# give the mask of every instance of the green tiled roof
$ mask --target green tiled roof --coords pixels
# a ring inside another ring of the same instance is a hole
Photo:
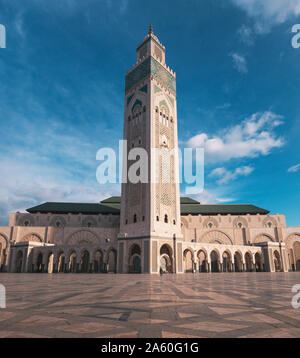
[[[183,204],[195,204],[193,205],[198,204],[199,206],[200,202],[188,197],[181,197],[180,199],[180,203]]]
[[[27,212],[31,213],[35,213],[39,212],[44,213],[52,213],[63,214],[68,213],[97,214],[119,214],[120,210],[121,198],[118,196],[114,196],[104,200],[99,203],[73,203],[53,202],[49,202],[27,209]],[[270,212],[268,211],[253,205],[247,204],[226,204],[204,205],[193,199],[186,197],[181,197],[180,201],[181,205],[181,214],[186,215],[190,214],[195,215],[199,214],[204,215],[217,215],[219,214],[224,215],[228,214],[235,215],[242,215],[249,214],[253,215],[258,214],[266,215]]]
[[[27,212],[31,213],[35,213],[39,212],[44,213],[52,213],[63,214],[70,213],[95,214],[119,214],[120,210],[119,207],[115,207],[112,205],[104,205],[96,203],[75,203],[53,202],[46,202],[46,203],[27,209]]]
[[[121,202],[121,197],[119,196],[114,196],[110,197],[106,199],[101,201],[100,203],[103,204],[108,204],[106,203],[114,204],[118,203],[119,205]]]
[[[228,214],[235,215],[241,215],[252,214],[250,215],[260,214],[265,215],[269,213],[269,211],[250,204],[224,204],[206,205],[198,204],[200,205],[181,204],[181,215],[189,215],[187,214],[195,215],[199,214],[204,215],[217,215],[219,214],[224,215]]]

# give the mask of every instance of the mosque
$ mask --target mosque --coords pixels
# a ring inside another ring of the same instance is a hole
[[[269,211],[250,204],[206,205],[188,197],[180,197],[179,182],[176,87],[176,75],[165,63],[165,48],[154,34],[151,26],[149,32],[136,49],[137,59],[135,65],[127,71],[125,83],[124,118],[124,137],[127,141],[127,149],[144,148],[149,154],[152,148],[161,148],[167,156],[172,150],[169,169],[170,182],[163,181],[166,169],[161,155],[148,155],[149,183],[123,182],[120,197],[111,197],[98,203],[81,203],[47,202],[28,209],[23,213],[10,213],[9,225],[0,227],[0,268],[1,272],[82,273],[146,273],[157,274],[162,270],[169,273],[252,272],[283,272],[300,270],[300,227],[287,227],[284,214],[269,215]]]

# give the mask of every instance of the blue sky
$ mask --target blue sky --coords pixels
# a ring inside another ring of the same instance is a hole
[[[97,202],[107,196],[119,194],[119,185],[99,185],[96,180],[96,153],[99,148],[107,146],[116,148],[122,136],[125,71],[135,63],[135,48],[147,33],[151,21],[155,33],[166,48],[166,62],[176,72],[179,134],[180,145],[203,146],[205,150],[205,191],[196,197],[203,203],[252,203],[276,213],[286,214],[288,225],[300,225],[300,153],[300,107],[300,50],[291,47],[291,27],[300,21],[300,0],[213,0],[201,1],[79,0],[0,0],[0,23],[7,27],[6,49],[0,49],[0,170],[0,224],[7,224],[9,212],[25,209],[45,201]]]

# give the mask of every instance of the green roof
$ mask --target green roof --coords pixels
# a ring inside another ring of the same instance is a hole
[[[106,203],[114,204],[118,203],[119,205],[121,202],[121,197],[119,196],[113,196],[111,197],[101,201],[100,203],[103,204],[108,204]]]
[[[194,204],[192,205],[198,204],[199,206],[200,202],[188,197],[181,197],[180,200],[180,204]]]
[[[195,215],[199,214],[204,215],[217,215],[219,214],[224,215],[228,214],[235,215],[241,215],[252,214],[250,215],[260,214],[265,215],[269,213],[269,211],[250,204],[223,204],[205,205],[201,204],[197,205],[187,205],[181,204],[181,215],[189,215],[187,214]]]
[[[75,203],[53,202],[46,202],[46,203],[27,209],[27,212],[31,213],[35,213],[39,212],[44,213],[53,213],[62,214],[73,213],[78,214],[76,213],[89,214],[119,214],[120,210],[119,207],[115,208],[111,205],[104,205],[96,203]]]
[[[35,213],[39,212],[44,213],[51,213],[64,214],[69,213],[78,214],[78,213],[95,215],[96,214],[113,214],[118,215],[120,212],[120,208],[121,200],[120,196],[114,196],[104,200],[99,203],[77,203],[49,202],[27,209],[27,212],[31,213]],[[196,215],[200,214],[203,215],[217,215],[219,214],[224,215],[228,214],[235,215],[244,215],[249,214],[253,215],[258,214],[267,215],[269,211],[250,204],[225,204],[203,205],[193,199],[186,197],[181,197],[180,201],[181,205],[181,215],[189,215],[187,214]]]

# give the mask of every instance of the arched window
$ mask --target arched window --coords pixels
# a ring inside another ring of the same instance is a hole
[[[133,222],[136,223],[137,221],[137,216],[138,215],[134,214]]]
[[[173,219],[173,224],[176,225],[176,221],[174,220]]]
[[[157,215],[156,220],[159,221],[159,216],[158,217]]]
[[[24,226],[29,226],[29,221],[26,220],[24,223]]]
[[[167,213],[164,217],[164,222],[167,223],[168,223],[168,217]]]

